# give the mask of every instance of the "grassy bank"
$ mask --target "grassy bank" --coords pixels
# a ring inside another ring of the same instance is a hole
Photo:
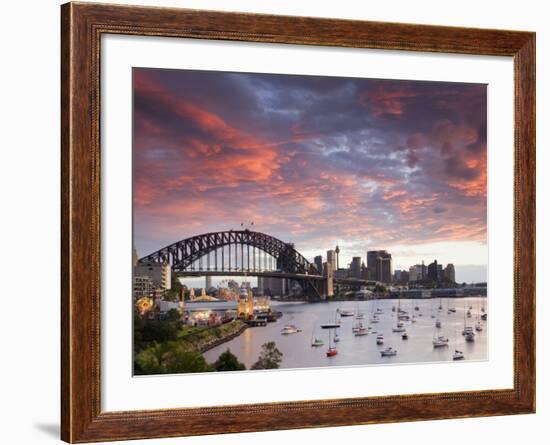
[[[248,326],[240,320],[235,320],[219,326],[207,327],[183,327],[178,334],[178,339],[186,344],[191,348],[202,353],[241,334]]]
[[[146,321],[135,318],[134,325],[134,371],[136,375],[194,372],[207,372],[215,370],[214,365],[206,362],[202,353],[229,340],[241,334],[248,327],[244,322],[237,320],[218,326],[194,327],[185,326],[180,320],[166,321]]]

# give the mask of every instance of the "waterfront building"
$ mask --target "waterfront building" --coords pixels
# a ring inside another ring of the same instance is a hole
[[[394,273],[394,278],[393,276],[394,283],[399,284],[405,284],[409,282],[409,271],[407,270],[396,270]]]
[[[409,270],[409,282],[421,281],[424,280],[427,275],[427,269],[423,262],[422,264],[418,264],[410,267]]]
[[[323,273],[323,260],[321,255],[319,255],[314,258],[314,263],[317,269],[322,276]]]
[[[160,289],[165,290],[171,289],[171,268],[168,263],[152,262],[145,262],[143,263],[138,263],[134,268],[134,275],[145,276],[150,277],[155,287]]]
[[[333,277],[336,279],[344,279],[349,277],[349,271],[350,270],[341,268],[342,269],[335,270],[333,273]]]
[[[274,277],[258,277],[258,288],[261,289],[264,295],[277,296],[282,296],[287,295],[290,287],[287,279],[278,278]]]
[[[153,294],[154,287],[152,279],[148,276],[138,275],[134,275],[133,280],[133,295],[135,300],[139,299],[143,297],[149,297]]]
[[[183,309],[183,304],[180,302],[173,302],[164,300],[160,300],[156,303],[160,313],[163,314],[173,309],[175,309],[181,312]]]
[[[452,283],[456,282],[455,281],[455,269],[453,264],[450,263],[446,266],[444,274],[445,278],[445,279]]]

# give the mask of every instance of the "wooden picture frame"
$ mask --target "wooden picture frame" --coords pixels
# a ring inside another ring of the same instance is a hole
[[[535,412],[535,33],[524,32],[280,16],[69,2],[61,7],[61,94],[62,200],[61,353],[61,437],[69,443],[334,426],[389,422],[531,413]],[[505,56],[513,56],[515,75],[514,307],[514,389],[291,402],[124,412],[102,412],[100,401],[100,198],[100,39],[103,34],[116,34],[330,46]]]

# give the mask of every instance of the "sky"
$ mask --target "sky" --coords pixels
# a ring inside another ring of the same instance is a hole
[[[358,255],[366,262],[366,250],[386,249],[392,254],[394,270],[425,262],[455,263],[457,281],[485,281],[487,260],[486,229],[486,162],[487,158],[486,85],[477,84],[198,71],[134,68],[134,241],[140,258],[178,240],[202,233],[240,228],[242,223],[254,222],[253,229],[295,244],[296,249],[309,259],[339,245],[341,267]]]

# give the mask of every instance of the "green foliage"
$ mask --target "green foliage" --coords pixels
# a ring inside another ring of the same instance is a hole
[[[173,308],[168,311],[167,311],[165,320],[168,321],[178,321],[181,319],[181,315],[179,311],[178,310]]]
[[[259,357],[257,362],[252,365],[251,369],[275,369],[279,368],[282,361],[283,354],[277,349],[275,342],[267,342],[262,345],[262,349]]]
[[[238,361],[238,358],[227,349],[226,351],[219,356],[217,360],[213,365],[214,369],[217,371],[232,371],[245,370],[246,368],[244,364]]]
[[[171,291],[175,292],[178,297],[182,296],[181,295],[182,287],[183,287],[181,283],[174,272],[172,270],[171,277]]]
[[[160,342],[176,340],[178,335],[178,331],[176,327],[175,323],[167,321],[151,320],[141,320],[140,322],[134,323],[134,336],[135,342],[150,342],[155,341]]]
[[[144,350],[138,354],[135,359],[134,370],[136,374],[149,374],[184,373],[209,372],[213,369],[199,352],[190,349],[183,343],[171,341],[161,343],[153,342],[152,346]]]
[[[173,302],[177,302],[181,300],[181,293],[173,289],[169,289],[164,292],[164,299],[167,301]]]
[[[377,293],[386,293],[387,291],[386,287],[380,284],[377,284],[374,289],[374,292]]]

